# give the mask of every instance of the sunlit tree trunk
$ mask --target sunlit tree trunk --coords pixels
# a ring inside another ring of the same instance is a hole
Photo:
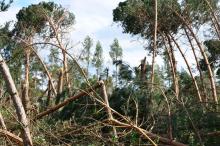
[[[8,67],[4,61],[1,55],[0,56],[0,70],[5,81],[7,88],[8,91],[12,98],[16,111],[16,113],[18,117],[18,119],[21,125],[23,140],[25,146],[31,146],[33,145],[32,142],[29,126],[27,117],[21,100],[19,96],[13,80]]]
[[[106,111],[108,115],[108,117],[110,120],[114,119],[112,113],[111,109],[110,108],[109,102],[108,99],[109,101],[108,97],[107,92],[105,85],[106,84],[102,81],[98,82],[101,84],[102,95],[104,99],[106,106]],[[116,139],[118,137],[117,132],[115,127],[113,125],[113,132]]]
[[[27,48],[23,51],[25,51],[25,75],[23,87],[22,98],[22,102],[24,106],[25,111],[28,112],[29,108],[30,110],[31,103],[30,105],[29,90],[29,82],[30,66],[30,53],[31,53],[29,48]]]

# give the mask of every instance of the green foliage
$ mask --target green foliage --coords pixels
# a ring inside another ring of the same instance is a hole
[[[121,114],[129,121],[146,130],[164,137],[168,137],[169,121],[171,123],[173,139],[190,146],[201,146],[197,132],[200,134],[203,144],[209,146],[218,146],[220,142],[219,138],[212,133],[220,131],[220,124],[219,108],[213,108],[219,106],[209,102],[210,89],[210,83],[205,82],[205,88],[208,89],[207,94],[209,98],[207,103],[200,103],[197,99],[194,85],[190,76],[187,71],[183,70],[178,71],[179,86],[180,92],[178,100],[172,91],[170,67],[166,52],[164,53],[165,67],[155,66],[155,84],[153,94],[150,88],[151,65],[142,61],[141,67],[137,66],[133,68],[122,60],[123,53],[122,48],[116,38],[111,45],[109,54],[116,68],[118,80],[117,87],[113,82],[114,75],[109,74],[110,67],[105,69],[105,73],[102,74],[103,60],[103,49],[99,41],[96,43],[94,55],[90,52],[93,45],[93,40],[87,35],[82,44],[83,48],[82,59],[86,62],[87,66],[88,80],[91,86],[97,83],[101,76],[105,76],[105,83],[109,100],[110,107],[115,110],[113,117],[122,122],[127,122],[119,115]],[[111,123],[107,123],[108,115],[104,106],[96,100],[104,101],[99,88],[95,92],[77,99],[41,120],[31,121],[31,129],[34,145],[112,145],[145,145],[149,143],[134,129],[127,129],[124,127],[117,126],[118,138],[113,135]],[[66,31],[74,23],[75,19],[74,15],[61,6],[51,2],[43,2],[21,9],[17,15],[18,20],[13,31],[10,31],[10,22],[0,28],[0,50],[7,62],[20,95],[23,76],[24,65],[23,64],[25,51],[24,46],[16,37],[22,37],[22,39],[29,39],[34,42],[39,39],[47,42],[54,43],[54,31],[49,24],[46,14],[58,30],[58,35],[62,38]],[[205,0],[200,1],[192,0],[158,0],[158,33],[173,34],[178,33],[184,23],[176,16],[175,11],[185,18],[193,28],[210,21],[210,9]],[[121,22],[124,32],[136,35],[136,34],[148,39],[150,45],[152,42],[152,35],[154,28],[154,1],[150,0],[127,0],[120,3],[113,13],[115,22]],[[29,81],[30,87],[29,95],[31,98],[33,108],[28,116],[32,119],[38,113],[50,108],[47,103],[47,96],[48,92],[45,88],[48,83],[44,70],[37,59],[31,51],[30,72],[30,77]],[[74,69],[78,68],[75,61],[68,58],[68,69],[71,85],[71,93],[65,87],[62,93],[55,97],[52,92],[50,100],[51,106],[58,104],[70,97],[76,95],[83,90],[88,88],[89,86],[85,79],[79,72]],[[15,119],[15,112],[9,100],[9,95],[4,93],[1,99],[1,104],[8,108],[0,109],[9,130],[16,134],[21,130],[22,126]],[[50,51],[46,64],[51,74],[51,76],[56,89],[60,68],[62,68],[62,61],[59,48],[53,46],[49,47]],[[220,40],[208,40],[204,42],[207,49],[209,59],[214,72],[220,76],[219,61],[220,55]],[[96,69],[97,75],[89,76],[89,69],[90,61]],[[218,0],[209,1],[212,7],[216,12]],[[200,63],[204,73],[207,69],[203,59]],[[4,82],[0,79],[0,88],[5,92]],[[198,83],[200,89],[201,83],[198,75],[194,77]],[[47,45],[37,45],[35,49],[41,48],[47,48]],[[153,140],[159,145],[159,137]],[[159,34],[158,37],[158,44],[162,42]],[[203,80],[207,80],[206,73]],[[8,8],[3,6],[2,11]],[[86,72],[85,66],[82,70]],[[159,44],[158,48],[163,48]],[[217,83],[217,88],[219,91],[219,86]]]
[[[119,44],[119,43],[118,39],[114,39],[114,40],[110,47],[111,50],[110,50],[109,54],[113,61],[113,62],[118,60],[123,58],[122,57],[123,52],[122,54],[122,49],[120,45]]]
[[[131,81],[133,79],[132,75],[132,71],[130,66],[122,63],[119,68],[119,78],[122,80]]]
[[[73,24],[75,20],[75,16],[71,13],[70,12],[65,10],[62,6],[58,5],[53,2],[41,2],[38,4],[33,4],[27,7],[20,10],[16,16],[18,20],[15,26],[15,28],[14,32],[15,32],[17,36],[32,36],[36,33],[48,32],[49,31],[50,33],[49,37],[50,36],[53,36],[53,31],[52,33],[50,28],[48,28],[49,30],[45,30],[45,29],[47,25],[46,25],[48,21],[47,17],[53,21],[54,24],[59,23],[59,27],[61,28],[65,28],[68,27]],[[62,21],[59,20],[62,19]]]
[[[103,50],[100,42],[98,41],[96,44],[95,51],[93,56],[92,63],[95,67],[97,72],[97,75],[99,75],[102,68],[103,62]]]
[[[219,79],[220,75],[219,77],[220,73],[220,41],[218,40],[208,40],[204,42],[204,44],[207,48],[207,50],[209,54],[209,55],[208,59],[213,70],[216,70],[216,74]],[[200,62],[201,69],[204,71],[207,71],[207,66],[204,59],[201,59]]]
[[[6,2],[7,1],[3,0],[1,1],[0,2],[0,12],[5,11],[8,9],[13,2],[13,0],[9,0],[6,4]]]
[[[124,2],[120,2],[118,6],[113,12],[113,21],[121,23],[125,33],[128,33],[136,35],[138,34],[145,38],[152,38],[153,34],[154,26],[154,1],[148,0],[127,0]],[[180,22],[179,18],[176,17],[174,11],[181,12],[180,5],[177,0],[158,0],[158,24],[160,24],[157,29],[161,32],[168,33],[172,33],[170,32],[176,33],[181,23]]]
[[[87,65],[87,74],[89,74],[88,71],[90,63],[91,57],[91,48],[93,45],[93,41],[89,36],[85,36],[87,37],[85,38],[83,44],[82,42],[83,46],[83,60],[85,60]]]
[[[188,18],[188,21],[190,21],[195,25],[201,25],[208,21],[210,21],[210,15],[211,11],[209,5],[209,3],[211,7],[214,11],[218,9],[218,4],[219,0],[199,0],[201,1],[195,0],[186,0],[182,1],[183,10],[182,10],[184,15]]]

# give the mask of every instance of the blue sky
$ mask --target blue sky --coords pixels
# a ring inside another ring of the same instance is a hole
[[[145,42],[136,36],[132,36],[129,34],[124,34],[122,28],[117,24],[113,22],[112,10],[117,7],[118,3],[125,0],[55,0],[53,1],[60,4],[64,7],[75,14],[76,19],[76,23],[73,27],[73,31],[70,32],[70,38],[72,43],[75,44],[78,42],[82,42],[87,35],[93,38],[94,43],[99,40],[103,46],[104,52],[105,64],[110,66],[111,62],[109,55],[110,46],[114,38],[118,38],[119,42],[123,49],[123,60],[128,63],[132,66],[137,66],[140,64],[140,60],[147,56],[148,62],[151,62],[151,57],[147,55],[147,51],[143,48]],[[40,2],[40,0],[14,0],[14,2],[7,12],[0,13],[0,24],[7,22],[5,21],[16,20],[15,15],[22,7],[26,7],[31,4],[35,4]],[[162,65],[162,59],[158,56],[156,60],[158,64]],[[181,66],[183,65],[181,57],[177,54],[178,61],[180,62]],[[82,47],[79,44],[76,48]]]

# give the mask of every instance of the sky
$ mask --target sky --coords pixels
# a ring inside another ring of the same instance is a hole
[[[151,58],[148,54],[144,47],[143,40],[137,36],[132,36],[128,34],[123,33],[123,29],[120,25],[113,22],[113,18],[112,13],[113,9],[117,7],[118,3],[125,0],[53,0],[57,3],[68,9],[70,11],[74,13],[76,19],[76,23],[73,27],[73,31],[70,32],[70,38],[72,43],[76,44],[83,41],[86,36],[88,35],[94,40],[94,44],[99,40],[103,46],[104,52],[105,66],[111,66],[112,62],[109,56],[110,46],[115,38],[117,38],[120,44],[123,49],[123,60],[131,66],[137,66],[140,64],[140,60],[146,56],[149,63],[151,62]],[[16,21],[16,14],[22,7],[26,7],[31,4],[36,4],[40,2],[40,0],[14,0],[14,2],[11,6],[7,12],[0,12],[0,25],[4,24],[7,21],[12,21],[10,20]],[[184,66],[182,62],[181,56],[177,54],[177,59],[180,65],[180,67]],[[163,65],[161,57],[156,57],[156,64]],[[81,46],[79,44],[76,48]]]

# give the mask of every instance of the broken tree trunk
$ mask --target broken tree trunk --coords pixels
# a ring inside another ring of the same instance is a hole
[[[106,91],[106,87],[104,81],[99,81],[99,82],[101,85],[102,95],[103,93],[102,97],[103,96],[106,106],[106,111],[108,115],[108,117],[110,120],[113,119],[112,111],[111,110],[109,105],[108,96]],[[117,133],[115,126],[113,126],[113,131],[115,138],[118,138]]]
[[[16,111],[16,113],[18,117],[18,119],[21,125],[22,131],[23,141],[25,146],[31,146],[33,145],[32,142],[29,126],[27,117],[21,100],[19,96],[13,80],[8,67],[3,59],[1,55],[0,56],[0,70],[5,81],[7,88],[8,91],[12,98]]]

